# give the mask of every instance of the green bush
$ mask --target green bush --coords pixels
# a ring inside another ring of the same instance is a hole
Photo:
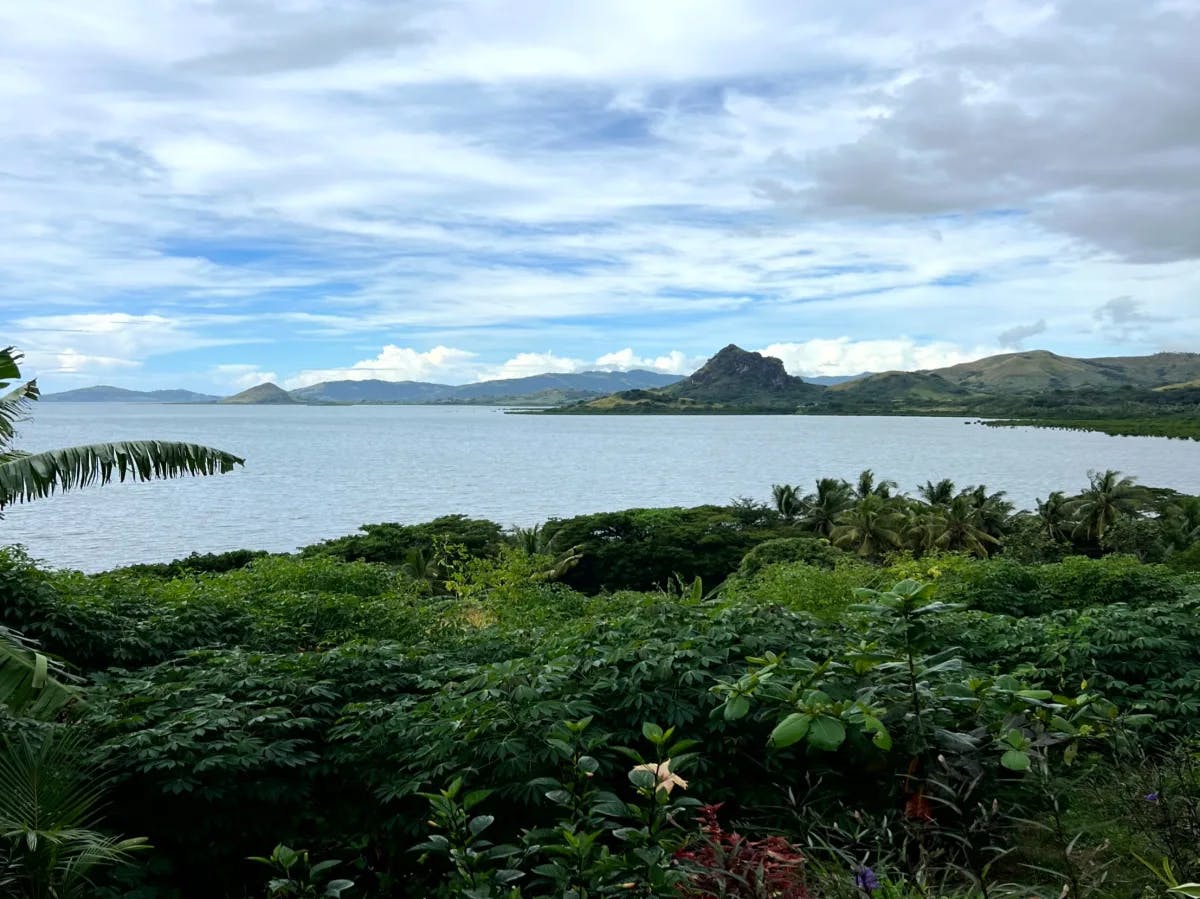
[[[676,577],[689,581],[699,576],[707,588],[716,586],[736,570],[743,557],[755,544],[774,537],[794,536],[794,531],[752,508],[708,505],[691,508],[634,509],[548,521],[542,531],[554,553],[576,547],[582,556],[576,565],[564,574],[561,581],[574,589],[591,594],[606,590],[663,588]]]
[[[845,554],[831,545],[828,541],[822,538],[806,537],[771,538],[755,546],[742,558],[736,573],[742,577],[752,577],[768,565],[779,563],[801,562],[821,568],[832,569]]]
[[[308,546],[300,550],[303,556],[323,555],[347,561],[379,562],[396,565],[404,564],[414,551],[430,556],[439,542],[463,547],[470,556],[485,557],[495,555],[505,543],[503,529],[496,522],[459,515],[447,515],[420,524],[404,525],[394,522],[363,525],[360,529],[363,533],[344,536]]]
[[[825,618],[838,618],[847,607],[855,602],[854,591],[859,588],[872,586],[881,583],[879,569],[847,556],[832,569],[804,563],[777,563],[768,565],[750,577],[737,576],[726,583],[721,596],[731,603],[749,602],[759,604],[771,604]]]
[[[1074,556],[1057,563],[1040,565],[1024,565],[1004,558],[966,568],[942,580],[939,595],[941,599],[984,611],[1013,616],[1039,615],[1061,609],[1079,609],[1116,603],[1144,605],[1176,601],[1183,597],[1184,590],[1169,570],[1161,566],[1142,564],[1134,557],[1112,556],[1096,559]]]

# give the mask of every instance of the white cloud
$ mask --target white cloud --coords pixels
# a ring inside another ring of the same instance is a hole
[[[416,380],[437,382],[439,378],[449,378],[457,381],[474,368],[474,352],[439,345],[425,352],[389,344],[385,346],[375,358],[358,361],[347,368],[306,370],[286,379],[282,386],[290,390],[326,381],[343,380],[367,380],[376,379],[390,381]]]
[[[253,364],[232,364],[221,364],[214,366],[211,372],[214,382],[231,387],[239,391],[247,389],[268,382],[275,383],[278,378],[277,372],[264,370]]]
[[[64,353],[141,362],[147,379],[173,353],[271,338],[250,357],[283,375],[320,340],[324,359],[357,359],[363,339],[457,348],[453,357],[411,348],[349,366],[301,372],[290,381],[375,377],[464,381],[544,367],[640,367],[682,372],[729,340],[745,346],[853,342],[838,362],[851,369],[875,345],[870,367],[924,364],[917,350],[884,349],[907,333],[918,347],[988,347],[1016,324],[1048,319],[1041,341],[1058,351],[1099,355],[1126,339],[1140,351],[1199,343],[1200,238],[1195,177],[1200,139],[1193,110],[1200,22],[1195,2],[1103,4],[1103,15],[1081,0],[991,0],[983,4],[760,0],[614,0],[601,4],[443,0],[387,7],[365,0],[246,3],[235,0],[159,5],[133,0],[0,7],[0,99],[10,124],[0,135],[6,180],[0,199],[0,292],[8,333],[48,373]],[[1092,310],[1115,295],[1154,313],[1135,328],[1101,327]],[[186,359],[170,370],[209,370]]]
[[[600,370],[626,371],[638,369],[655,371],[672,374],[689,374],[701,366],[705,360],[701,357],[690,357],[678,350],[656,357],[640,357],[629,347],[603,355],[596,359],[594,367]]]
[[[855,340],[846,336],[833,339],[815,339],[800,343],[786,343],[770,344],[758,352],[781,359],[789,373],[800,376],[844,375],[895,370],[916,370],[933,369],[970,361],[1001,352],[998,347],[978,347],[967,349],[948,342],[919,343],[909,338],[870,340]]]
[[[558,356],[549,351],[540,353],[534,352],[523,352],[507,360],[499,366],[480,373],[476,380],[484,380],[518,378],[545,373],[566,373],[584,370],[587,366],[584,360]]]
[[[56,354],[57,368],[53,370],[58,373],[69,374],[91,373],[99,369],[119,369],[138,368],[140,363],[131,360],[108,356],[86,355],[69,348]]]

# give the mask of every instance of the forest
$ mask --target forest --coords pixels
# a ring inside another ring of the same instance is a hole
[[[1194,724],[1200,700],[1200,498],[1147,488],[1106,470],[1021,512],[988,488],[930,481],[911,493],[873,474],[774,487],[769,501],[589,514],[520,530],[455,514],[414,526],[383,522],[285,556],[243,550],[90,574],[45,569],[17,546],[0,551],[0,885],[15,897],[472,897],[1115,897],[1190,890],[1200,875],[1200,765]]]

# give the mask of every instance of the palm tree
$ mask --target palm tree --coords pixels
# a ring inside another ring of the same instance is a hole
[[[903,527],[903,534],[905,545],[918,555],[930,552],[938,548],[938,540],[945,529],[942,511],[939,507],[923,505],[918,503],[910,503],[904,511],[905,519]]]
[[[0,350],[0,518],[4,507],[95,483],[106,484],[114,478],[141,481],[185,475],[208,475],[228,472],[245,461],[227,452],[195,444],[151,440],[87,445],[27,454],[15,448],[16,424],[26,416],[29,404],[40,396],[35,379],[22,383],[19,365],[22,356],[9,347]],[[0,632],[0,700],[12,709],[49,715],[61,707],[58,683],[48,676],[48,661],[10,631]],[[35,701],[35,695],[53,685],[54,701]]]
[[[955,495],[955,485],[952,480],[944,478],[935,484],[928,480],[924,485],[917,487],[917,494],[927,503],[932,506],[944,506],[949,504]]]
[[[984,515],[975,493],[959,493],[941,512],[941,532],[936,541],[938,547],[949,550],[963,550],[981,558],[989,556],[989,546],[1000,546],[1000,540],[985,528]]]
[[[900,547],[902,543],[901,532],[905,523],[903,515],[894,509],[887,499],[877,494],[870,494],[839,515],[831,534],[831,541],[838,547],[852,550],[865,557],[876,558],[882,555],[884,551]]]
[[[1162,514],[1164,533],[1170,545],[1176,549],[1185,549],[1200,540],[1200,496],[1183,496],[1167,505]]]
[[[820,536],[829,537],[837,522],[837,517],[854,503],[850,485],[843,480],[832,478],[821,478],[816,481],[816,492],[805,497],[802,504],[801,523],[805,528]]]
[[[88,749],[74,727],[23,733],[0,748],[0,884],[6,888],[4,895],[28,899],[82,899],[96,894],[91,878],[98,869],[128,863],[132,852],[146,847],[144,839],[119,839],[97,831],[98,812],[109,782],[97,768],[82,761]]]
[[[1071,519],[1071,511],[1070,504],[1062,491],[1052,491],[1044,501],[1040,499],[1036,499],[1036,513],[1043,532],[1047,538],[1054,542],[1064,542],[1067,538],[1067,528]]]
[[[1014,508],[1013,504],[1004,499],[1004,490],[989,494],[983,484],[965,489],[962,493],[974,508],[978,510],[978,525],[998,543],[1010,531],[1010,521]]]
[[[802,497],[794,485],[782,484],[772,485],[772,496],[775,509],[785,521],[791,522],[799,515],[803,507]]]
[[[883,480],[876,483],[873,470],[865,469],[859,475],[855,491],[858,498],[862,499],[872,495],[887,498],[891,497],[893,490],[897,488],[897,482],[890,480]]]
[[[1072,503],[1073,511],[1079,516],[1075,533],[1099,543],[1107,530],[1121,515],[1136,515],[1140,509],[1146,493],[1131,477],[1121,477],[1119,471],[1107,470],[1101,473],[1089,472],[1090,486]]]

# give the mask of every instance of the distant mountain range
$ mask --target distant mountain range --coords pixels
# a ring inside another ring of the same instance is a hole
[[[94,386],[55,393],[43,394],[40,399],[44,402],[115,403],[216,403],[221,397],[179,389],[147,391],[138,391],[109,386]]]
[[[1137,416],[1185,415],[1194,408],[1195,381],[1200,377],[1200,353],[1162,353],[1146,356],[1076,359],[1042,351],[1009,353],[935,370],[870,374],[824,387],[787,374],[780,360],[728,345],[690,377],[663,388],[628,390],[550,410],[561,414],[807,412],[853,414],[978,414],[998,417],[1069,410],[1078,417],[1109,415],[1122,408]]]
[[[180,403],[209,403],[271,405],[306,403],[333,404],[416,404],[435,403],[458,404],[528,404],[549,405],[606,395],[620,390],[664,387],[680,380],[681,376],[641,370],[624,372],[591,371],[576,373],[549,373],[513,379],[501,379],[462,385],[449,385],[415,381],[343,380],[323,382],[288,392],[273,384],[261,384],[229,397],[212,396],[184,390],[137,391],[107,386],[91,387],[43,395],[42,400],[53,402]]]
[[[801,379],[787,374],[780,360],[744,350],[731,343],[687,378],[647,371],[554,373],[457,385],[412,381],[356,380],[328,381],[288,392],[273,384],[262,384],[226,399],[184,390],[133,391],[104,385],[43,396],[48,402],[212,403],[268,405],[301,404],[488,404],[544,406],[561,413],[784,412],[806,411],[839,414],[974,414],[993,417],[1023,416],[1033,409],[1044,415],[1051,408],[1084,417],[1137,415],[1187,415],[1193,411],[1192,398],[1200,389],[1200,353],[1168,353],[1140,356],[1077,359],[1039,350],[1003,354],[939,369],[910,372],[896,371],[836,378]]]

